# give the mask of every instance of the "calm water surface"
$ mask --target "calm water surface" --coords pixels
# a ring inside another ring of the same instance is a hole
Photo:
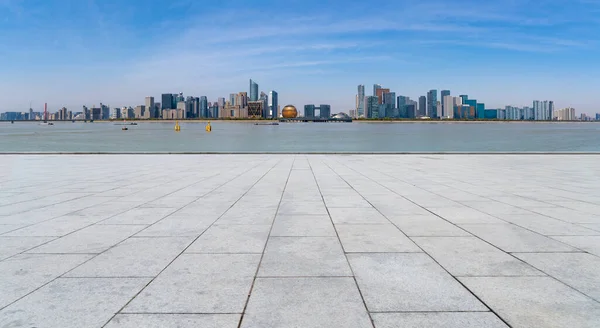
[[[391,152],[600,152],[600,124],[592,123],[353,123],[282,123],[277,126],[258,126],[245,122],[217,122],[212,123],[212,133],[205,133],[203,123],[181,123],[182,132],[173,132],[174,123],[140,123],[136,126],[129,126],[129,131],[122,131],[120,125],[102,122],[88,123],[61,122],[51,126],[42,126],[36,123],[0,123],[0,152],[376,152],[380,153]]]

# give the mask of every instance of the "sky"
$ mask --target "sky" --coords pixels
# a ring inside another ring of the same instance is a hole
[[[112,107],[143,105],[145,96],[153,96],[159,102],[161,93],[180,93],[195,96],[208,96],[209,101],[249,89],[249,79],[256,80],[261,91],[277,90],[280,105],[331,104],[333,113],[354,109],[357,85],[364,84],[369,95],[375,83],[414,100],[431,89],[450,89],[453,95],[466,94],[486,104],[486,108],[502,108],[507,105],[531,106],[533,100],[554,100],[556,108],[573,107],[579,112],[600,113],[600,104],[595,100],[600,84],[600,0],[397,0],[359,1],[337,0],[218,0],[0,0],[0,111],[24,111],[31,107],[40,111],[46,101],[51,111],[64,106],[74,111],[103,102]]]

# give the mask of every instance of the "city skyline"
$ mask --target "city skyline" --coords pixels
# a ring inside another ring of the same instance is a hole
[[[30,102],[37,111],[47,102],[52,108],[77,108],[102,102],[116,106],[138,103],[148,95],[158,96],[165,91],[206,96],[210,99],[227,96],[233,90],[247,90],[249,78],[259,80],[264,90],[278,90],[281,104],[329,104],[337,111],[347,112],[355,107],[356,85],[377,83],[416,100],[426,90],[460,90],[484,99],[489,108],[529,105],[532,99],[554,99],[557,108],[574,107],[579,112],[593,114],[599,110],[593,97],[598,67],[592,59],[600,56],[597,39],[593,32],[600,24],[597,18],[600,3],[587,0],[561,1],[538,1],[534,5],[505,0],[490,4],[463,0],[450,4],[434,1],[380,1],[376,7],[360,2],[322,2],[309,0],[301,4],[259,0],[246,4],[227,2],[215,4],[159,1],[149,6],[137,1],[109,4],[97,1],[68,4],[60,1],[48,1],[34,6],[22,1],[0,0],[0,10],[10,13],[0,24],[3,31],[0,41],[11,45],[10,51],[0,52],[0,69],[0,111],[28,110]],[[271,21],[244,19],[257,14],[279,18]],[[374,25],[361,23],[367,15],[374,15],[379,23]],[[399,9],[412,14],[400,20],[395,14]]]

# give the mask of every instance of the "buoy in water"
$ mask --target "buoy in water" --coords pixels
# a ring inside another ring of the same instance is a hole
[[[211,132],[212,129],[209,121],[205,127],[206,132]]]
[[[178,132],[182,129],[181,128],[177,120],[176,123],[175,128],[174,128],[176,132]]]

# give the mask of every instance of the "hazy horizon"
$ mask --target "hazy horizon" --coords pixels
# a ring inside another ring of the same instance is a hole
[[[141,105],[147,95],[159,102],[161,93],[183,93],[187,96],[207,96],[209,101],[248,89],[248,79],[254,79],[265,94],[274,89],[279,93],[279,105],[294,104],[301,112],[304,104],[331,104],[333,113],[354,109],[357,85],[363,84],[369,96],[375,83],[414,100],[431,89],[451,90],[452,95],[466,94],[492,108],[532,106],[532,100],[554,100],[556,108],[574,107],[578,113],[594,114],[600,110],[593,97],[600,80],[596,58],[600,58],[597,31],[600,26],[600,0],[544,0],[533,2],[502,0],[493,3],[465,0],[449,3],[434,0],[378,1],[376,5],[354,1],[223,1],[212,3],[189,1],[121,1],[0,0],[0,11],[8,14],[0,18],[0,42],[5,45],[0,51],[0,111],[26,111],[32,103],[34,111],[43,111],[44,101],[52,112],[65,106],[74,112],[102,103],[115,107]]]

